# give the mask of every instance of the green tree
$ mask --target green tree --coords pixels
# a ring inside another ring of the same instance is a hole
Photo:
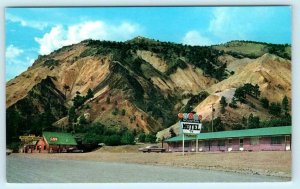
[[[73,105],[76,109],[77,108],[84,104],[85,100],[85,97],[80,96],[78,93],[72,100],[73,101]]]
[[[270,108],[269,107],[269,100],[266,98],[264,97],[260,99],[261,105],[266,109]]]
[[[259,128],[260,126],[260,120],[258,116],[253,116],[253,114],[251,113],[248,118],[248,128],[251,128],[249,129],[254,128]]]
[[[105,137],[104,142],[106,145],[111,146],[116,146],[121,144],[121,139],[120,141],[121,136],[117,134],[112,134],[114,135],[107,136]]]
[[[249,127],[248,126],[248,122],[247,118],[243,116],[242,119],[242,123],[245,128]]]
[[[9,144],[15,141],[19,141],[18,137],[17,137],[20,133],[19,128],[22,122],[21,116],[20,116],[19,112],[18,112],[13,108],[11,107],[6,110],[6,140],[7,144]]]
[[[156,142],[156,138],[155,134],[150,134],[152,133],[148,134],[147,134],[145,138],[145,142],[150,143],[155,143]]]
[[[237,88],[235,92],[234,97],[242,103],[245,103],[246,101],[246,95],[245,91],[243,87],[239,87],[241,88]]]
[[[138,137],[140,143],[141,142],[145,142],[145,140],[146,136],[144,132],[143,132],[141,133],[140,133]]]
[[[169,131],[171,137],[175,137],[176,135],[176,133],[175,133],[173,128],[170,128]]]
[[[49,131],[53,130],[53,126],[52,125],[56,120],[51,111],[50,106],[51,105],[47,106],[45,109],[45,112],[41,115],[42,117],[42,127],[45,129],[43,130]]]
[[[259,97],[261,92],[260,92],[258,84],[256,84],[253,89],[253,93],[256,99],[258,99],[258,97]]]
[[[282,112],[281,107],[280,103],[276,103],[272,102],[269,107],[269,113],[275,116],[280,116],[281,114],[281,110]]]
[[[89,88],[87,92],[87,94],[85,98],[88,99],[90,99],[94,97],[93,91]]]
[[[126,110],[124,109],[122,109],[121,114],[123,116],[125,116]]]
[[[284,111],[285,114],[287,114],[289,109],[289,102],[287,97],[286,94],[282,100],[282,107]]]
[[[69,109],[68,116],[69,123],[73,123],[76,122],[77,116],[76,117],[75,107],[73,106]]]
[[[217,118],[213,120],[214,127],[214,131],[224,131],[225,130],[225,126],[221,119],[221,117],[217,117]]]
[[[134,144],[134,135],[129,131],[128,131],[124,133],[121,138],[121,143],[125,145],[130,144]]]
[[[120,110],[116,107],[115,107],[112,112],[113,115],[118,115],[119,111]]]
[[[253,87],[254,87],[251,83],[247,83],[242,86],[244,87],[242,87],[245,93],[251,95],[252,93]]]
[[[81,117],[80,115],[79,122],[81,124],[88,124],[88,122],[84,116],[83,114]]]
[[[97,144],[103,142],[103,138],[99,135],[93,132],[89,132],[85,134],[82,141],[83,144]]]
[[[225,108],[227,105],[226,98],[223,96],[222,96],[220,101],[221,109],[221,113],[224,114],[225,112]]]
[[[237,104],[236,99],[237,98],[233,97],[231,102],[229,104],[230,107],[233,108],[237,108]]]

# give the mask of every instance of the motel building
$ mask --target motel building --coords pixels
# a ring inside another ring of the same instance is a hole
[[[291,151],[291,126],[281,126],[279,127],[274,127],[262,128],[239,130],[223,131],[219,132],[201,133],[193,136],[184,134],[184,152],[191,152],[200,152],[219,152],[242,151]],[[165,140],[168,144],[168,152],[182,152],[183,140],[183,136],[181,135]]]
[[[77,145],[76,141],[73,136],[73,135],[69,133],[51,132],[43,132],[43,133],[42,137],[32,137],[24,136],[19,138],[27,138],[26,142],[25,142],[21,140],[23,143],[23,147],[22,152],[29,153],[44,153],[42,152],[54,153],[67,152],[67,150],[71,148],[75,149]],[[33,138],[29,141],[28,138]]]

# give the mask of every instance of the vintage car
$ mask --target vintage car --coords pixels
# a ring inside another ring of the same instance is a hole
[[[157,146],[146,146],[148,147],[140,148],[139,147],[139,151],[144,152],[142,153],[149,152],[147,153],[154,152],[158,152],[156,153],[160,152],[164,152],[167,150],[164,148],[160,148]]]
[[[6,155],[10,155],[13,151],[14,150],[8,149],[6,149]]]

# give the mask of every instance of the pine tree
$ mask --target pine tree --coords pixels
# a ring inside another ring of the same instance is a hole
[[[222,96],[220,101],[221,109],[221,113],[224,114],[225,112],[225,108],[227,105],[226,98],[223,96]]]
[[[87,92],[86,99],[90,99],[94,97],[93,91],[89,88]]]
[[[240,101],[241,103],[245,103],[246,101],[246,95],[245,91],[243,87],[239,87],[241,88],[237,88],[235,92],[234,97]]]
[[[261,95],[260,94],[259,86],[256,84],[253,89],[253,91],[255,98],[257,98]]]
[[[75,108],[73,105],[69,110],[68,115],[69,123],[71,123],[76,122],[76,118],[77,120],[76,115]]]
[[[270,108],[269,107],[269,100],[266,98],[264,97],[260,99],[261,105],[266,109]]]
[[[285,95],[282,101],[282,107],[286,116],[287,112],[288,113],[289,106],[289,102],[287,96]]]
[[[175,133],[173,128],[171,128],[170,127],[169,132],[171,136],[171,137],[175,137],[176,135],[176,133]]]
[[[237,108],[237,104],[236,99],[237,98],[233,97],[231,103],[229,103],[229,106],[232,108]]]
[[[260,125],[260,120],[258,116],[253,116],[253,114],[251,113],[248,118],[248,128],[258,128]]]
[[[272,102],[269,107],[269,113],[275,116],[280,116],[281,114],[281,107],[280,103],[276,103]]]

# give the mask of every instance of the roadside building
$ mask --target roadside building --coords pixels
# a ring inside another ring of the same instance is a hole
[[[35,152],[38,141],[42,139],[42,137],[36,136],[32,134],[27,135],[19,136],[20,142],[21,140],[21,145],[19,149],[19,152],[28,153],[33,153]]]
[[[185,143],[184,144],[184,150],[188,152],[196,152],[198,147],[198,152],[206,152],[213,151],[211,152],[226,151],[287,151],[291,150],[291,126],[283,126],[279,127],[273,127],[252,129],[238,130],[215,132],[205,133],[201,133],[197,135],[193,136],[184,136]],[[171,152],[182,151],[182,142],[183,136],[181,135],[165,140],[168,144],[168,151]]]
[[[54,152],[58,152],[58,153],[62,152],[66,152],[68,148],[76,148],[77,144],[72,134],[68,133],[50,132],[43,132],[43,139],[39,141],[38,145],[41,145],[42,149],[45,150],[46,150],[51,153]]]

